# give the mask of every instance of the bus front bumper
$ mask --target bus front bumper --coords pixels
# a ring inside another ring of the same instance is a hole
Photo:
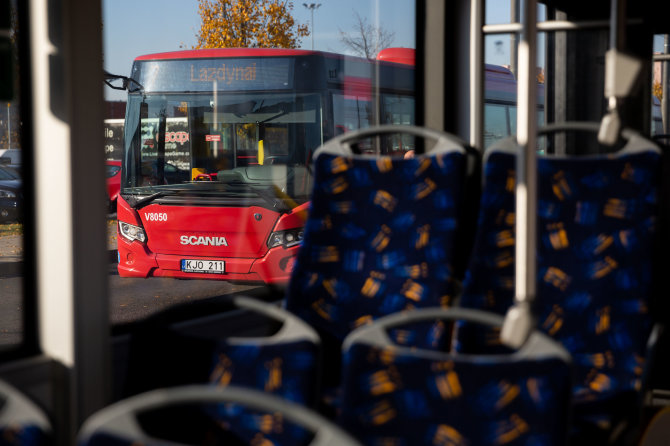
[[[166,254],[157,254],[148,250],[146,246],[138,242],[129,243],[119,237],[118,247],[119,259],[118,268],[119,276],[124,277],[144,278],[151,277],[169,277],[185,279],[198,279],[221,280],[271,284],[287,284],[290,277],[299,245],[288,248],[278,247],[270,249],[264,256],[257,258],[220,258]],[[182,259],[196,259],[203,260],[224,261],[223,271],[214,273],[188,272],[182,271]]]

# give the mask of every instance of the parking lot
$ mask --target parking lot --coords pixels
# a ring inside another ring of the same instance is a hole
[[[108,231],[108,246],[110,262],[108,268],[108,283],[110,307],[110,320],[112,324],[128,323],[142,318],[173,305],[219,296],[235,292],[253,289],[255,286],[232,284],[225,281],[211,280],[182,280],[167,278],[132,279],[119,277],[116,268],[116,219],[110,218],[107,223]],[[0,224],[0,326],[4,327],[0,332],[0,346],[16,343],[21,331],[21,314],[20,299],[23,283],[23,240],[21,224]]]

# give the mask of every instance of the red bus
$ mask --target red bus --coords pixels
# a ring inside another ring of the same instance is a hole
[[[117,210],[119,271],[121,277],[145,277],[160,276],[282,284],[288,281],[300,242],[312,184],[309,166],[311,153],[322,143],[342,132],[378,124],[414,124],[414,66],[383,61],[374,61],[315,51],[279,49],[209,49],[154,54],[137,57],[131,71],[125,123],[122,178]],[[412,140],[388,138],[381,143],[385,152],[414,150]]]

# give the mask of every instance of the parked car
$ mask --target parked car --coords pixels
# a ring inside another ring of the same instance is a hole
[[[0,172],[14,178],[15,179],[21,179],[21,175],[18,169],[16,168],[3,165],[0,164]]]
[[[106,160],[106,168],[108,204],[109,212],[113,213],[116,212],[116,207],[117,199],[120,189],[121,167],[121,161],[111,160]]]
[[[21,153],[22,153],[20,149],[5,149],[0,151],[0,165],[9,167],[18,170],[21,165]]]
[[[0,222],[4,222],[17,221],[21,220],[22,212],[22,181],[15,170],[0,166]]]

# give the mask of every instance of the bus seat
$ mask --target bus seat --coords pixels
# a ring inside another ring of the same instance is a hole
[[[429,308],[379,318],[374,323],[353,331],[343,342],[344,361],[342,406],[340,424],[366,445],[388,444],[409,445],[429,444],[470,445],[565,445],[569,420],[571,379],[570,356],[561,345],[536,329],[520,349],[503,354],[463,354],[398,344],[391,340],[389,333],[406,325],[431,324],[437,319],[450,323],[459,320],[497,330],[502,326],[503,316],[476,310],[453,307],[449,309]]]
[[[652,294],[652,258],[659,178],[660,153],[656,145],[638,135],[626,132],[626,145],[615,153],[584,156],[538,156],[537,294],[533,304],[539,328],[566,347],[574,360],[575,378],[573,389],[575,432],[599,434],[611,431],[619,419],[629,419],[639,400],[648,341],[652,328],[652,318],[647,308]],[[461,306],[504,314],[514,301],[515,247],[515,168],[517,147],[513,141],[506,140],[491,148],[484,157],[484,179],[477,235],[470,264],[464,280]],[[474,329],[466,323],[458,323],[453,345],[458,352],[478,353],[505,349],[494,341],[497,337],[495,331]],[[574,124],[573,129],[597,133],[598,124]],[[571,130],[569,123],[554,130]]]
[[[286,295],[286,307],[316,328],[324,341],[325,351],[336,352],[324,356],[326,371],[340,370],[339,356],[341,342],[350,331],[379,317],[400,311],[429,306],[449,306],[459,291],[457,247],[462,239],[458,234],[463,208],[464,184],[468,174],[468,153],[464,143],[451,135],[417,127],[385,125],[342,134],[317,149],[314,156],[314,187],[303,242],[298,254]],[[355,143],[389,134],[407,134],[437,142],[429,152],[407,159],[354,153]],[[397,341],[419,343],[418,337],[431,346],[446,338],[440,326],[422,332],[407,330],[397,333]],[[325,379],[336,386],[337,378]]]
[[[247,297],[235,296],[225,306],[207,303],[176,307],[161,313],[157,318],[143,321],[142,332],[134,334],[131,342],[128,374],[129,378],[124,397],[154,389],[193,384],[208,384],[213,387],[239,386],[260,390],[306,406],[314,406],[318,398],[321,346],[317,333],[303,321],[276,305]],[[175,313],[186,318],[184,323],[168,322]],[[241,423],[235,427],[240,435],[252,435]],[[195,311],[206,316],[196,319],[189,317]]]
[[[222,444],[231,446],[272,444],[276,445],[355,446],[360,444],[348,434],[310,409],[273,395],[246,388],[231,386],[224,388],[213,388],[209,386],[192,385],[152,390],[117,402],[93,414],[84,422],[77,436],[77,446],[186,445]],[[224,414],[242,412],[246,414],[239,422],[256,427],[259,432],[251,441],[239,437],[227,429],[231,426],[226,421],[225,416],[215,421],[203,418],[204,414],[213,412]],[[276,432],[280,433],[281,440],[270,443],[267,436]]]
[[[52,429],[51,423],[43,410],[7,382],[0,380],[0,446],[40,446],[53,444]]]

